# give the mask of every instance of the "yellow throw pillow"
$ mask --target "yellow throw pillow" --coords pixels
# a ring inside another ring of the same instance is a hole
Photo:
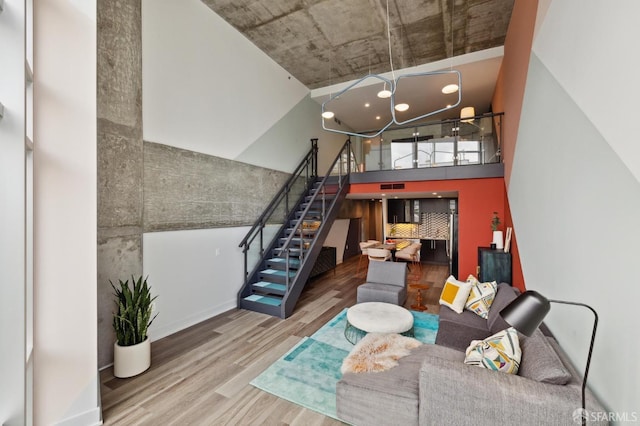
[[[466,350],[466,354],[464,363],[496,371],[512,374],[517,374],[521,360],[522,352],[519,343],[517,332],[512,326],[491,336],[481,341],[474,340]]]
[[[466,282],[458,281],[452,275],[448,277],[445,283],[441,294],[439,303],[442,305],[447,306],[458,313],[462,313],[463,310],[471,289],[471,284]]]

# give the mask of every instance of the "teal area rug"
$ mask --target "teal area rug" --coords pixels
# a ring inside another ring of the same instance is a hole
[[[343,337],[346,321],[346,308],[310,337],[305,337],[293,348],[252,381],[253,386],[289,401],[336,419],[336,384],[340,379],[342,362],[354,346]],[[437,315],[422,312],[410,311],[414,317],[414,326],[415,338],[424,343],[434,343],[440,321]]]

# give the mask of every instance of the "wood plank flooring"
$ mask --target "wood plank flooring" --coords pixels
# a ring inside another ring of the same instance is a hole
[[[303,337],[311,335],[343,309],[356,303],[356,287],[364,281],[366,271],[356,274],[359,257],[352,257],[334,269],[313,279],[307,286],[293,315],[285,320],[249,311],[234,309],[172,335],[152,343],[152,366],[148,371],[134,378],[120,379],[114,377],[112,367],[101,371],[101,393],[104,425],[338,425],[343,423],[274,396],[251,386],[249,382],[290,349]],[[410,275],[409,283],[428,283],[430,287],[422,291],[423,303],[431,313],[439,313],[438,301],[442,286],[448,275],[448,266],[423,264],[422,270]],[[410,286],[406,308],[414,304],[417,291]]]

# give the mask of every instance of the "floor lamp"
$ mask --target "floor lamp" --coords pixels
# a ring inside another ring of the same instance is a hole
[[[501,311],[500,314],[504,320],[518,331],[527,336],[531,336],[541,323],[550,309],[550,303],[555,303],[579,306],[589,309],[594,315],[594,319],[592,335],[583,378],[582,389],[582,425],[586,425],[587,414],[585,405],[586,395],[585,397],[587,379],[594,343],[598,321],[598,316],[595,310],[591,307],[582,303],[547,299],[536,291],[528,290],[523,293]]]

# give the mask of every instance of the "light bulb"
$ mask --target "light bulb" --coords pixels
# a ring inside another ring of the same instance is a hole
[[[449,94],[454,93],[458,91],[459,87],[457,84],[448,84],[442,88],[442,93],[445,94]]]
[[[325,111],[322,113],[322,117],[326,119],[330,119],[334,117],[334,113],[331,111]]]
[[[405,111],[409,109],[409,105],[406,103],[402,103],[395,105],[395,107],[394,107],[397,111],[401,112]]]

